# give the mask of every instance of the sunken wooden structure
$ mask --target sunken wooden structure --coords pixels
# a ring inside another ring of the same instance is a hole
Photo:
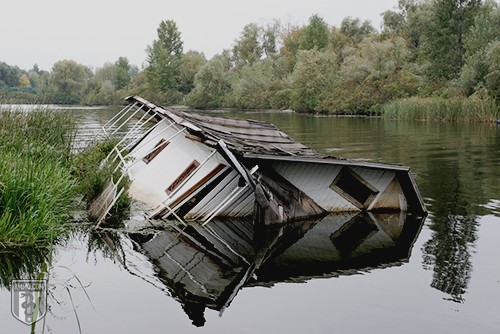
[[[273,125],[262,121],[234,119],[169,109],[154,104],[137,96],[131,96],[126,99],[129,104],[102,128],[107,137],[127,131],[107,158],[119,163],[115,170],[117,174],[93,207],[93,216],[101,222],[123,190],[120,186],[122,178],[127,175],[130,180],[129,195],[134,199],[145,204],[147,217],[154,219],[175,218],[182,222],[197,221],[205,224],[217,217],[254,217],[254,221],[266,224],[280,223],[323,216],[333,212],[408,212],[423,216],[427,212],[409,168],[405,166],[347,160],[326,156],[297,142]]]

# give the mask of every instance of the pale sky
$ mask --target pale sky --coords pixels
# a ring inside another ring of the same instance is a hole
[[[141,67],[146,58],[145,49],[156,37],[156,30],[161,20],[173,20],[177,23],[184,45],[184,51],[193,50],[203,52],[208,59],[226,49],[231,48],[245,26],[250,23],[265,25],[278,18],[283,24],[304,25],[312,14],[318,14],[330,25],[339,26],[343,18],[350,16],[370,21],[375,28],[380,29],[382,11],[393,9],[397,4],[397,0],[253,0],[246,1],[224,0],[162,0],[119,1],[111,0],[87,0],[83,1],[65,0],[2,0],[0,7],[0,61],[28,70],[36,63],[44,70],[50,70],[55,62],[65,59],[72,59],[80,63],[94,68],[102,66],[105,62],[114,62],[121,56],[127,57],[131,63]]]

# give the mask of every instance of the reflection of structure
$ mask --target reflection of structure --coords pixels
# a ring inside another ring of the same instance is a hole
[[[202,326],[204,322],[204,311],[206,307],[222,312],[231,303],[242,286],[267,285],[271,282],[309,279],[320,277],[341,275],[345,271],[397,265],[407,260],[411,251],[412,245],[420,229],[423,219],[412,215],[396,214],[351,214],[330,215],[319,221],[311,221],[289,224],[284,226],[255,228],[251,220],[214,220],[204,227],[194,223],[181,230],[174,225],[168,225],[166,229],[149,234],[130,234],[138,250],[148,257],[158,270],[158,276],[183,306],[186,313],[196,326]]]

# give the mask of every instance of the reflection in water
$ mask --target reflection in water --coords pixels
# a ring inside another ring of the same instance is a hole
[[[223,312],[230,304],[242,287],[249,286],[269,285],[280,281],[301,281],[320,277],[341,275],[371,268],[399,265],[408,260],[413,243],[422,225],[423,219],[399,214],[356,214],[329,215],[320,221],[299,222],[280,227],[254,228],[251,220],[240,219],[216,220],[205,227],[195,224],[181,229],[175,225],[167,225],[164,229],[143,233],[133,233],[129,235],[137,250],[144,254],[155,267],[160,280],[181,304],[194,326],[203,326],[205,322],[204,312],[207,308]]]
[[[481,125],[470,125],[464,126],[453,124],[410,122],[396,122],[379,119],[317,117],[304,117],[298,114],[266,113],[227,113],[229,117],[251,118],[271,122],[289,134],[298,141],[323,153],[337,155],[348,158],[393,162],[411,166],[432,217],[429,227],[433,232],[431,239],[422,247],[425,268],[434,271],[433,280],[431,286],[448,294],[453,301],[462,302],[472,274],[472,249],[476,246],[478,235],[478,222],[481,217],[490,213],[499,216],[499,202],[500,178],[497,177],[500,160],[498,149],[500,142],[500,132],[498,128]],[[93,114],[86,112],[85,127],[104,124],[114,112],[108,114],[101,112]]]
[[[48,248],[18,247],[11,247],[9,248],[0,248],[0,287],[5,287],[10,290],[10,285],[12,280],[27,279],[36,279],[38,275],[47,271],[47,266],[52,250]]]
[[[460,177],[460,167],[456,161],[441,160],[430,165],[431,173],[429,180],[430,186],[434,193],[432,195],[435,200],[432,205],[433,220],[430,227],[434,232],[431,238],[423,246],[425,268],[431,268],[434,272],[431,286],[449,295],[451,300],[457,302],[464,302],[463,296],[466,292],[471,276],[472,269],[471,258],[471,253],[477,238],[476,235],[478,227],[474,210],[466,196],[470,193],[466,188],[470,185],[463,185],[464,179]],[[471,183],[470,188],[474,187]]]

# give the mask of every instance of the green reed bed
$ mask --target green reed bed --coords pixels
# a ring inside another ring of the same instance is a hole
[[[111,176],[117,165],[118,161],[113,162],[112,159],[105,161],[104,160],[119,141],[110,139],[98,142],[88,147],[82,152],[73,157],[73,173],[78,181],[78,191],[83,197],[84,201],[90,205],[102,192],[111,180]],[[131,199],[126,192],[120,196],[115,204],[110,211],[106,222],[109,224],[116,224],[129,217],[129,210],[131,203]],[[121,182],[120,186],[128,188],[129,179],[126,176]],[[114,173],[113,178],[116,183],[120,175],[119,173]]]
[[[1,110],[0,115],[0,246],[23,245],[40,245],[47,244],[65,232],[64,223],[70,220],[77,192],[76,182],[71,173],[71,144],[75,132],[76,120],[72,113],[43,110],[27,112],[7,110]]]
[[[471,123],[476,122],[496,122],[500,117],[500,112],[499,107],[493,99],[474,97],[462,98],[458,97],[452,98],[428,97],[424,98],[420,97],[412,97],[403,99],[395,100],[384,106],[383,111],[383,115],[387,118],[409,120],[434,121],[459,122]]]

